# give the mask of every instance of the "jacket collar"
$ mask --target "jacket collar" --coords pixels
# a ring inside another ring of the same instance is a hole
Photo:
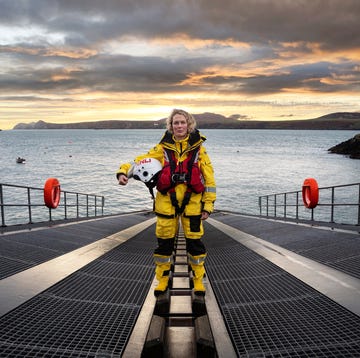
[[[207,139],[204,136],[200,134],[199,130],[196,129],[192,132],[191,132],[187,138],[189,147],[197,146],[199,145]],[[167,130],[160,141],[161,144],[175,145],[175,141],[171,132],[168,131]]]

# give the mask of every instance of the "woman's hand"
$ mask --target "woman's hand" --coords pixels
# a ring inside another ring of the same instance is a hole
[[[209,217],[209,213],[207,211],[203,211],[201,215],[201,220],[205,220]]]
[[[119,184],[122,185],[126,185],[128,182],[128,177],[126,175],[122,174],[120,174],[118,178]]]

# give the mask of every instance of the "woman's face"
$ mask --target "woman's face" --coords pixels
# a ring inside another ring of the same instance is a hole
[[[188,133],[188,125],[187,120],[185,116],[181,114],[176,114],[173,116],[172,125],[173,133],[176,140],[181,140],[187,137]]]

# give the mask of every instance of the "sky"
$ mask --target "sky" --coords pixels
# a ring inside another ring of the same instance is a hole
[[[360,0],[354,0],[83,0],[0,0],[0,129],[11,129],[15,124],[42,121],[57,123],[108,120],[156,120],[167,117],[173,108],[182,108],[194,114],[211,112],[246,120],[270,120],[309,119],[335,112],[360,112]]]

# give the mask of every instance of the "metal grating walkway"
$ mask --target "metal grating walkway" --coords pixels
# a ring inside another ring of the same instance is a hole
[[[213,216],[218,220],[242,231],[260,238],[267,241],[285,248],[303,256],[319,262],[344,272],[355,277],[360,278],[360,237],[358,233],[353,233],[331,230],[325,230],[314,227],[305,226],[273,221],[233,214],[224,214],[220,213]]]
[[[152,226],[89,264],[64,280],[53,286],[4,316],[0,320],[0,357],[120,357],[131,332],[150,286],[154,273],[152,254],[154,245],[153,235],[154,229]]]
[[[0,320],[0,357],[78,357],[115,358],[123,356],[140,357],[139,342],[132,337],[146,337],[148,318],[144,319],[154,308],[147,300],[154,302],[155,298],[149,290],[154,283],[153,249],[156,245],[154,234],[154,217],[150,220],[143,212],[130,215],[52,227],[14,233],[7,233],[0,237],[0,252],[14,252],[17,261],[37,266],[0,280],[0,307],[3,302],[13,302],[13,308],[3,308]],[[263,247],[279,257],[286,251],[279,246],[283,246],[305,256],[308,251],[315,257],[319,256],[329,266],[342,261],[349,262],[352,256],[356,265],[358,235],[311,228],[230,214],[217,213],[205,223],[205,243],[209,253],[206,264],[208,290],[205,301],[217,353],[220,358],[233,356],[218,348],[228,332],[227,346],[234,346],[237,357],[360,357],[360,312],[359,308],[360,280],[352,277],[356,292],[342,287],[340,300],[317,286],[306,284],[307,279],[294,274],[293,268],[280,264],[254,247],[253,242],[263,238]],[[178,326],[185,323],[188,313],[172,306],[170,313],[177,317],[171,336],[178,346],[171,347],[174,356],[178,358],[183,345],[178,333],[179,329],[193,331]],[[174,303],[183,307],[183,274],[174,270]],[[82,265],[75,265],[91,252],[96,256]],[[64,263],[71,269],[65,276],[57,276]],[[321,265],[327,276],[340,272]],[[180,268],[183,253],[178,246],[179,261],[173,268]],[[33,293],[37,285],[42,288],[32,295],[24,296],[29,289]],[[315,276],[312,264],[308,262],[311,277]],[[14,281],[20,286],[21,290],[12,290]],[[216,304],[216,299],[220,308],[215,309],[209,303]],[[59,258],[50,260],[54,251]],[[50,284],[43,288],[41,279]],[[344,296],[354,302],[341,301]],[[324,275],[322,280],[334,283]],[[257,235],[250,238],[245,232]],[[47,261],[39,266],[36,261]],[[343,242],[349,242],[350,251]],[[20,304],[16,299],[25,297]]]
[[[360,356],[360,317],[354,314],[294,277],[209,224],[206,224],[206,244],[209,253],[206,266],[206,270],[239,357],[353,357]]]
[[[100,239],[137,223],[143,219],[144,213],[133,215],[120,215],[113,217],[109,217],[62,225],[47,227],[31,231],[30,230],[19,232],[10,232],[4,235],[0,235],[0,279],[4,278],[59,256]]]

